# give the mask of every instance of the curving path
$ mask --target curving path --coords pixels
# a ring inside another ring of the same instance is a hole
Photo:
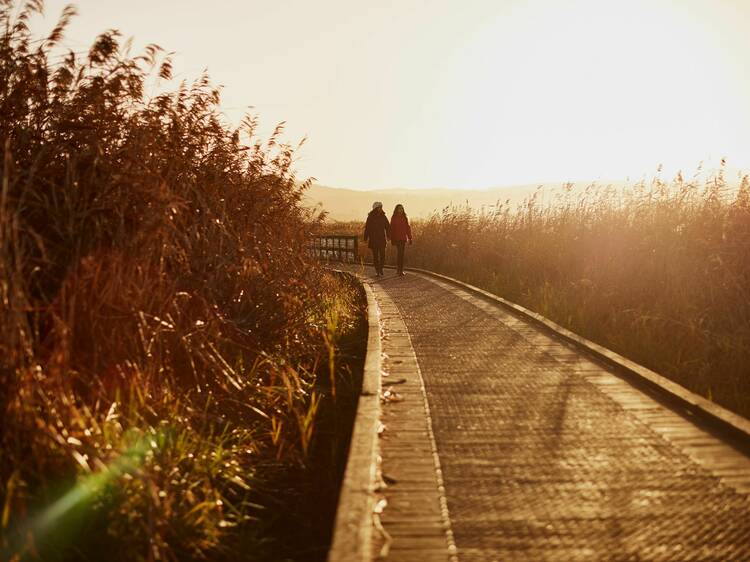
[[[481,561],[672,560],[750,561],[750,459],[634,387],[578,351],[494,303],[445,282],[411,272],[401,279],[389,271],[383,279],[368,278],[380,307],[384,361],[382,420],[385,428],[380,441],[387,504],[380,518],[387,535],[387,560],[426,562],[437,560]]]

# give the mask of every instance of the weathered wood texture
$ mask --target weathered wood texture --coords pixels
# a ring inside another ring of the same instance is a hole
[[[377,303],[369,286],[365,285],[368,315],[368,343],[364,366],[362,390],[359,397],[347,463],[339,499],[331,546],[328,557],[329,562],[368,562],[372,557],[373,516],[378,456],[377,434],[380,423],[380,380],[382,360],[379,313]]]
[[[705,424],[689,405],[706,406],[681,388],[678,400],[665,400],[669,385],[659,394],[647,393],[605,357],[593,357],[574,339],[554,335],[548,326],[457,282],[413,273],[401,278],[390,272],[383,278],[365,278],[381,308],[382,388],[380,453],[383,482],[376,497],[388,501],[379,519],[387,535],[376,530],[370,543],[373,559],[388,544],[388,561],[612,560],[750,560],[750,460],[741,420],[718,410],[719,416],[739,424],[732,440],[715,424]],[[351,555],[340,560],[362,560]]]
[[[383,397],[382,414],[383,430],[380,442],[382,478],[385,484],[382,492],[387,504],[381,516],[382,524],[390,539],[387,559],[393,561],[449,562],[456,559],[442,479],[442,475],[433,435],[429,410],[419,369],[407,329],[395,304],[377,284],[373,286],[380,308],[383,333]]]
[[[582,356],[580,349],[488,300],[449,283],[414,274],[401,278],[391,274],[377,281],[376,298],[384,290],[401,311],[424,380],[458,556],[461,561],[528,560],[750,560],[750,504],[747,493],[750,462],[743,453],[636,388],[599,363]]]

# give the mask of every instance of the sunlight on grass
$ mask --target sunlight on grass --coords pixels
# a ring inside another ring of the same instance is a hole
[[[419,237],[410,256],[412,264],[452,275],[531,308],[575,331],[652,368],[696,392],[746,416],[750,415],[750,183],[745,177],[738,188],[730,187],[720,170],[706,181],[685,180],[680,173],[673,181],[654,180],[635,184],[624,190],[594,185],[576,192],[570,187],[549,203],[541,204],[533,197],[516,210],[503,205],[482,212],[466,208],[448,208],[415,226]]]
[[[253,116],[234,129],[225,123],[219,109],[219,92],[206,75],[149,99],[144,92],[172,76],[170,57],[155,44],[133,57],[113,30],[102,33],[87,52],[57,55],[56,47],[75,12],[70,7],[47,38],[33,37],[27,23],[44,3],[0,3],[0,90],[2,155],[0,212],[0,499],[3,506],[0,548],[10,558],[15,547],[47,559],[99,560],[104,548],[113,560],[233,559],[246,553],[293,547],[295,527],[277,524],[311,487],[312,458],[324,457],[317,424],[330,389],[320,381],[345,382],[337,342],[358,322],[358,295],[352,288],[320,267],[307,253],[308,232],[321,218],[298,205],[309,182],[298,182],[293,171],[294,148],[281,140],[283,125],[267,140],[257,140]]]
[[[655,178],[623,187],[606,185],[567,186],[551,195],[542,188],[518,207],[499,201],[495,206],[478,209],[468,205],[447,207],[414,224],[415,244],[407,249],[407,264],[447,274],[519,303],[678,382],[684,386],[746,417],[750,416],[750,182],[747,177],[729,182],[722,168],[711,174],[698,169],[693,177]],[[361,234],[362,222],[324,224],[320,233]]]

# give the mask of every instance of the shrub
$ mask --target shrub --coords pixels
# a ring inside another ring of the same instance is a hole
[[[134,58],[121,50],[117,31],[103,32],[84,56],[71,52],[57,57],[59,40],[75,11],[67,7],[51,35],[37,40],[28,29],[29,19],[43,8],[40,0],[17,7],[7,1],[0,4],[0,140],[3,144],[0,201],[0,361],[2,548],[7,557],[34,554],[46,559],[96,559],[105,547],[111,560],[232,558],[231,547],[239,538],[256,546],[268,541],[262,531],[271,492],[266,486],[289,467],[304,466],[309,457],[319,396],[315,384],[319,358],[328,355],[326,345],[353,323],[353,296],[306,257],[307,232],[317,219],[301,209],[299,200],[308,183],[294,179],[292,146],[280,142],[281,126],[266,143],[255,139],[255,121],[249,117],[237,129],[225,124],[218,109],[219,92],[204,75],[192,84],[147,99],[144,86],[171,77],[171,63],[154,44]]]

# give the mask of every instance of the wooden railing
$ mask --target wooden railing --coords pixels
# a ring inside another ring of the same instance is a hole
[[[319,259],[323,260],[336,261],[348,263],[355,263],[359,260],[358,245],[358,237],[350,235],[316,235],[312,237],[312,242],[310,248],[313,255]]]

